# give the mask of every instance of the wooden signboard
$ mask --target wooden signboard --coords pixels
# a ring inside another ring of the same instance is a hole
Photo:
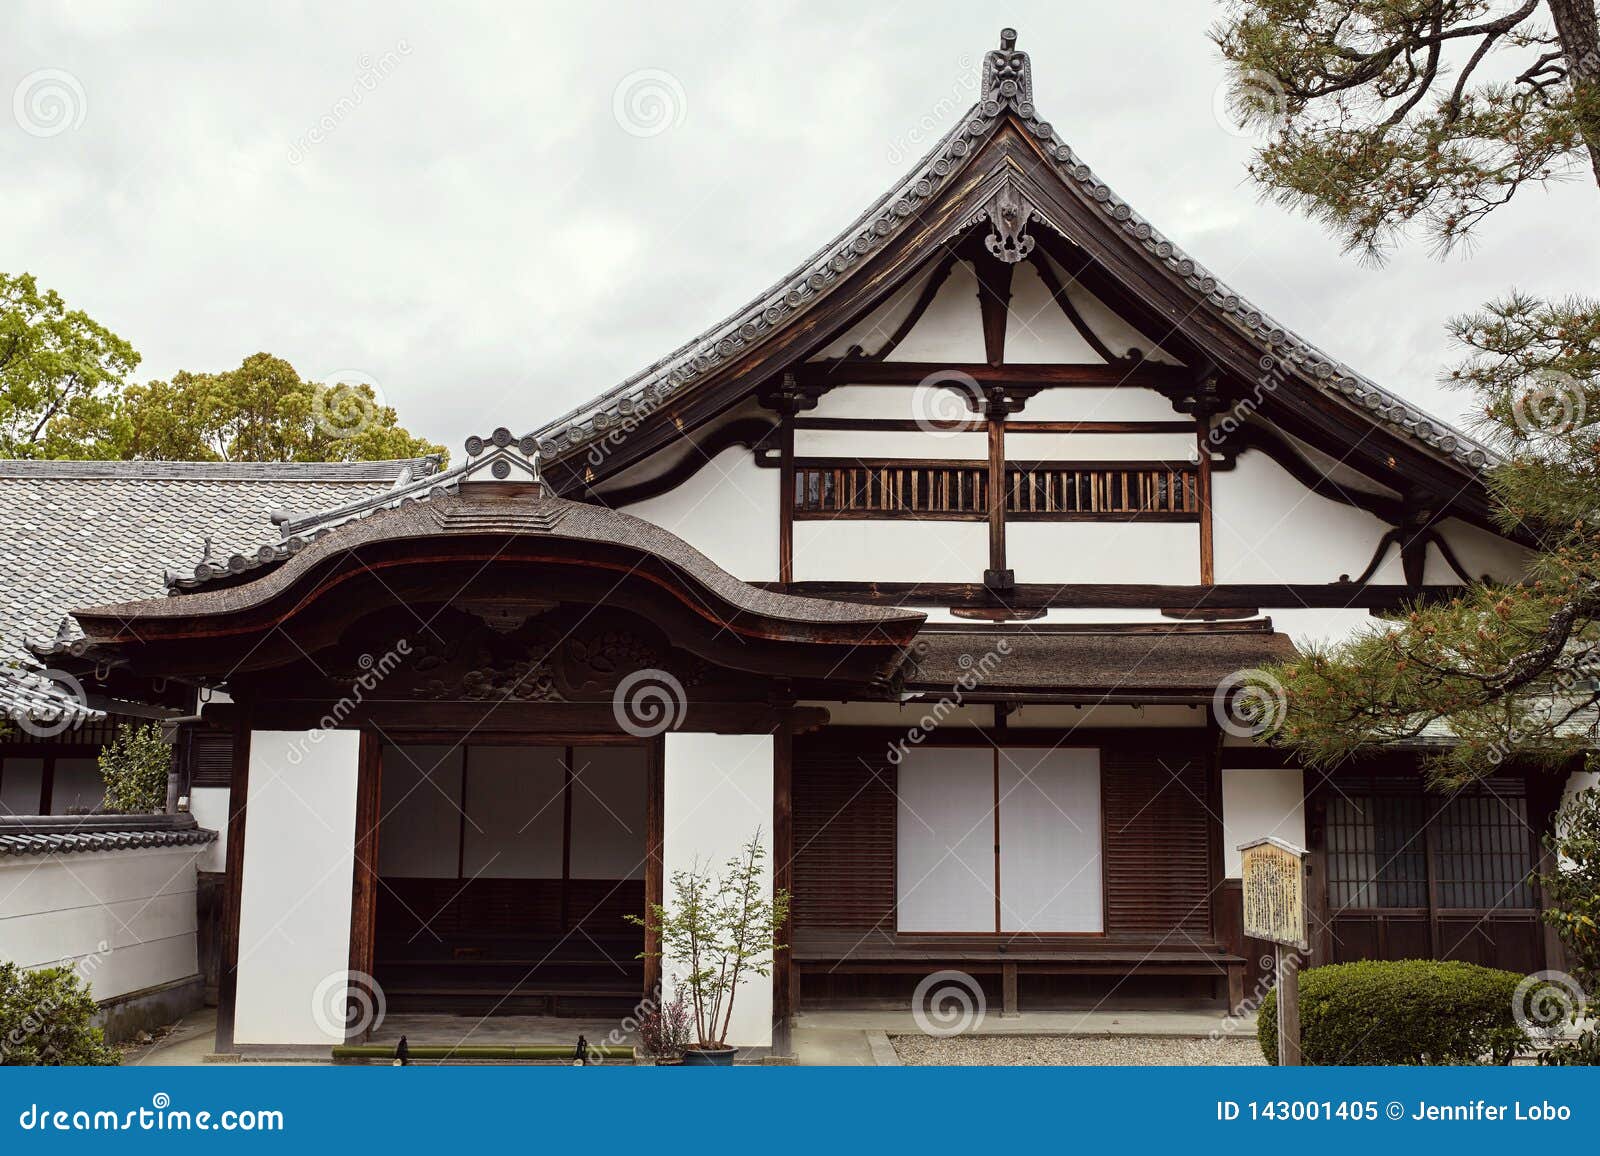
[[[1278,1045],[1278,1064],[1297,1067],[1301,1061],[1298,1004],[1298,974],[1308,943],[1305,871],[1306,851],[1282,840],[1270,836],[1240,845],[1244,935],[1275,944]]]
[[[1241,845],[1244,932],[1248,936],[1303,950],[1308,950],[1304,873],[1305,851],[1279,839],[1268,837]]]

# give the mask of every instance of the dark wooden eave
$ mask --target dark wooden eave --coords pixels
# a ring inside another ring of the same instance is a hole
[[[335,644],[354,617],[394,605],[397,632],[427,629],[414,607],[477,600],[501,605],[602,604],[632,611],[670,630],[676,644],[726,669],[767,675],[829,677],[846,684],[878,684],[893,676],[924,617],[920,612],[827,601],[766,590],[738,581],[671,533],[628,514],[539,494],[537,487],[503,493],[493,486],[475,483],[348,522],[318,534],[305,548],[240,584],[174,597],[78,610],[75,615],[87,636],[72,658],[80,664],[114,664],[151,676],[198,677],[273,669]]]

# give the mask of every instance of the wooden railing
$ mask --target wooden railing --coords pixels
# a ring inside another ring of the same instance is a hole
[[[988,463],[972,461],[871,461],[815,459],[796,463],[794,506],[797,519],[863,518],[983,520],[990,510]],[[1005,501],[1008,518],[1020,520],[1195,520],[1200,512],[1194,466],[1179,462],[1122,462],[1108,463],[1014,462],[1007,465]]]

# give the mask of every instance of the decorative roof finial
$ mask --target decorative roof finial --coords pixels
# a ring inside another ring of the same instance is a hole
[[[540,452],[535,438],[531,434],[518,438],[505,427],[499,427],[487,438],[474,435],[466,439],[465,448],[469,459],[461,481],[483,480],[477,476],[487,472],[495,481],[506,481],[516,472],[519,481],[542,483],[540,468]]]
[[[1033,96],[1031,80],[1031,66],[1027,53],[1016,50],[1017,34],[1014,29],[1004,28],[1001,32],[1000,48],[986,54],[983,71],[983,114],[990,117],[997,115],[1006,107],[1013,108],[1021,117],[1033,116]]]

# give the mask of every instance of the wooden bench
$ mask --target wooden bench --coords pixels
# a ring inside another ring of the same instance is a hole
[[[1220,948],[1117,941],[1094,937],[1069,937],[969,935],[901,935],[880,929],[868,932],[796,929],[793,939],[791,978],[791,1006],[798,1006],[801,974],[925,974],[942,969],[959,970],[975,976],[998,975],[1002,978],[1003,1014],[1017,1014],[1017,975],[1166,975],[1211,978],[1215,995],[1226,994],[1230,1010],[1242,1003],[1245,960]]]

